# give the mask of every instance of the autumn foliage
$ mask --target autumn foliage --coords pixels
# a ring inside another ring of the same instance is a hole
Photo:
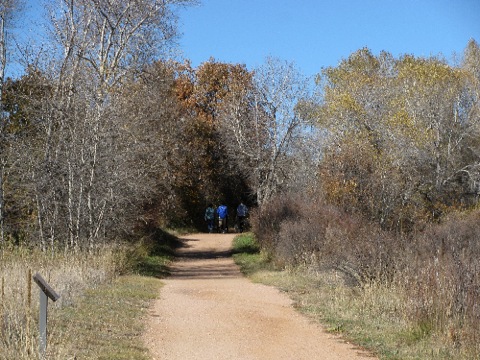
[[[188,63],[179,65],[176,70],[176,77],[174,85],[174,91],[185,122],[184,132],[179,140],[183,149],[175,175],[177,180],[176,185],[182,199],[182,207],[187,210],[188,216],[185,220],[191,221],[197,226],[202,227],[203,212],[208,203],[215,203],[226,202],[232,207],[237,205],[241,198],[249,196],[250,190],[246,182],[246,176],[236,167],[228,156],[225,145],[221,138],[219,130],[221,121],[219,114],[223,105],[234,88],[240,82],[249,82],[252,74],[243,66],[220,63],[213,59],[203,64],[197,69],[192,69]]]
[[[421,337],[436,336],[459,357],[476,358],[480,350],[478,346],[480,308],[478,266],[480,255],[478,218],[480,133],[479,46],[473,41],[467,46],[463,62],[455,67],[438,58],[417,58],[407,55],[396,59],[387,53],[375,56],[367,49],[361,49],[340,63],[338,67],[324,69],[317,79],[322,95],[322,101],[315,104],[312,116],[323,133],[322,154],[316,165],[315,186],[276,196],[257,212],[253,222],[254,231],[263,249],[277,265],[288,268],[303,267],[315,272],[331,268],[342,274],[347,283],[360,289],[380,285],[397,295],[406,306],[398,310],[410,323],[422,330]]]
[[[453,68],[439,59],[417,59],[407,55],[396,60],[386,53],[375,56],[366,48],[353,54],[336,68],[325,69],[321,77],[325,102],[318,109],[319,124],[329,132],[324,159],[321,164],[321,178],[327,198],[349,211],[358,211],[387,229],[402,231],[412,230],[412,226],[434,220],[450,209],[475,205],[478,191],[477,161],[471,156],[479,150],[478,84],[467,67]],[[469,47],[465,57],[472,55],[473,50]]]
[[[251,223],[264,252],[279,266],[338,269],[353,286],[364,286],[376,281],[405,288],[411,305],[409,314],[443,330],[454,329],[455,337],[472,344],[478,331],[479,305],[478,203],[480,192],[480,47],[471,39],[460,62],[452,64],[439,57],[420,58],[408,54],[396,58],[384,50],[375,56],[368,48],[359,49],[334,67],[323,68],[311,85],[292,63],[270,58],[254,71],[244,65],[223,63],[212,58],[194,69],[190,63],[162,59],[160,45],[176,38],[168,2],[144,1],[125,2],[124,7],[82,0],[63,7],[51,20],[59,52],[47,62],[33,61],[19,78],[2,80],[0,126],[0,250],[23,244],[46,251],[85,249],[92,252],[96,245],[147,236],[160,227],[186,227],[204,230],[203,213],[206,204],[225,202],[232,210],[242,199],[252,208]],[[193,1],[183,0],[174,3],[187,5]]]

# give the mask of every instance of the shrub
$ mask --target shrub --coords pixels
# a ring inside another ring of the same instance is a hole
[[[453,214],[440,224],[432,224],[418,238],[416,244],[412,244],[409,256],[410,261],[404,270],[404,286],[408,286],[410,298],[409,317],[431,322],[454,342],[459,344],[469,342],[476,345],[478,339],[480,327],[480,243],[479,239],[480,229],[480,210],[465,214],[459,213]]]
[[[274,197],[270,202],[261,209],[255,209],[253,210],[250,218],[253,232],[256,234],[258,242],[262,249],[268,252],[274,252],[276,247],[276,243],[281,226],[284,221],[288,220],[295,221],[299,216],[299,205],[296,199],[290,197],[287,202],[283,197]]]
[[[359,217],[344,212],[338,208],[313,199],[296,196],[283,196],[274,199],[255,215],[253,220],[254,230],[263,249],[267,249],[277,263],[286,266],[306,265],[310,266],[335,268],[341,270],[357,283],[362,283],[376,279],[392,279],[395,265],[393,255],[402,248],[402,244],[391,233],[381,230],[377,225],[368,222]]]
[[[338,207],[326,204],[320,199],[284,195],[265,205],[261,212],[257,212],[252,220],[259,243],[263,249],[267,248],[275,262],[285,267],[305,266],[315,270],[340,269],[351,280],[348,284],[368,289],[367,284],[379,285],[395,294],[399,299],[398,317],[405,320],[414,329],[420,329],[420,337],[435,337],[460,353],[466,354],[467,358],[477,358],[480,353],[480,263],[480,211],[451,213],[439,223],[430,224],[416,233],[412,232],[405,235],[382,230],[378,224],[354,214],[347,214]]]

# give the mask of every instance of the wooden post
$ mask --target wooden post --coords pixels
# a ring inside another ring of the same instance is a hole
[[[34,280],[40,288],[40,306],[39,327],[40,339],[39,344],[40,358],[43,359],[45,358],[46,349],[47,345],[47,313],[48,297],[53,301],[57,301],[60,297],[46,282],[40,275],[41,274],[36,273],[33,278]]]
[[[48,299],[46,294],[42,291],[40,291],[40,304],[39,327],[39,346],[40,358],[43,359],[45,358],[47,343],[47,323]]]

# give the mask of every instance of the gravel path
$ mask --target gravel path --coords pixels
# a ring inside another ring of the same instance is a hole
[[[179,251],[180,259],[172,267],[172,276],[165,280],[165,285],[161,290],[159,298],[149,312],[146,335],[144,339],[154,360],[192,360],[196,359],[213,360],[271,360],[310,360],[314,359],[331,360],[374,359],[361,350],[324,331],[321,327],[295,311],[289,298],[275,288],[251,282],[242,275],[230,256],[231,244],[234,234],[194,234],[184,238],[185,246]]]

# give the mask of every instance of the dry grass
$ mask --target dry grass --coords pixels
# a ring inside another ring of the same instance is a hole
[[[52,287],[62,297],[55,303],[49,302],[50,313],[55,313],[55,309],[73,305],[86,288],[94,287],[111,280],[115,273],[114,253],[111,248],[106,248],[93,255],[83,254],[65,254],[61,252],[47,254],[34,250],[29,250],[21,248],[3,250],[0,268],[0,279],[2,286],[0,312],[0,321],[2,353],[0,355],[0,359],[28,359],[35,358],[38,352],[38,327],[37,322],[39,310],[39,288],[32,280],[32,276],[38,272]]]
[[[239,265],[246,268],[252,280],[278,287],[289,294],[294,301],[299,310],[323,324],[328,331],[339,333],[345,338],[372,351],[381,359],[397,360],[430,359],[479,359],[478,344],[467,342],[461,343],[462,339],[468,339],[466,335],[455,333],[463,327],[445,313],[442,318],[440,309],[434,309],[441,319],[449,324],[442,327],[426,318],[415,316],[414,311],[420,305],[412,303],[413,299],[418,299],[407,279],[400,273],[387,281],[381,278],[361,284],[351,282],[351,277],[340,271],[308,265],[287,266],[278,271],[272,270],[271,264],[261,264],[268,258],[252,255],[246,257],[237,255],[236,259],[240,259]],[[465,331],[472,333],[471,328],[463,324]]]
[[[286,292],[294,300],[298,310],[322,324],[327,331],[340,334],[346,339],[370,350],[381,359],[399,360],[428,359],[475,359],[469,354],[460,352],[446,339],[434,334],[428,324],[421,325],[405,318],[405,309],[404,294],[399,290],[379,284],[372,284],[365,288],[353,288],[345,283],[341,274],[336,272],[318,272],[314,274],[304,270],[262,271],[254,274],[251,278],[255,281],[275,286]]]
[[[148,258],[147,252],[142,246],[128,247],[115,246],[99,248],[93,253],[66,253],[59,251],[47,254],[34,250],[20,248],[4,249],[0,260],[0,350],[0,359],[38,359],[39,345],[38,334],[39,288],[31,279],[37,271],[61,297],[57,302],[48,301],[48,359],[54,360],[79,359],[146,359],[146,352],[137,336],[141,331],[141,325],[137,320],[142,316],[149,301],[156,296],[161,283],[156,278],[124,276],[118,278],[119,274],[130,272],[136,267],[144,267],[138,264],[142,257],[148,264],[149,275],[155,274],[160,275],[164,269],[166,258],[157,256]]]
[[[148,351],[143,345],[141,338],[144,328],[143,319],[151,302],[157,295],[162,282],[155,278],[131,275],[122,277],[110,284],[105,284],[93,290],[89,290],[74,308],[66,308],[58,312],[52,321],[55,326],[55,332],[60,334],[58,342],[52,335],[52,346],[60,353],[69,354],[69,359],[106,359],[145,360],[149,359]]]

